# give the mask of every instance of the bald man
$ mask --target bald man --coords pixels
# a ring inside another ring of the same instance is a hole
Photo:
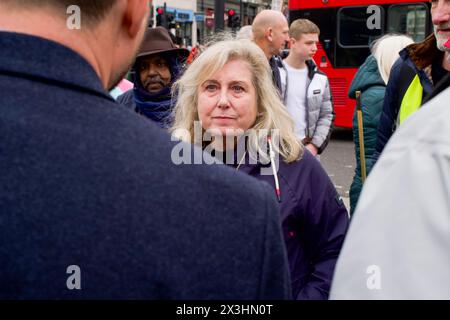
[[[279,57],[286,43],[289,39],[289,31],[288,22],[285,16],[280,11],[270,10],[262,10],[255,18],[252,27],[254,41],[264,52],[270,64],[272,70],[274,83],[281,94],[281,80],[278,68],[281,63],[281,58]]]

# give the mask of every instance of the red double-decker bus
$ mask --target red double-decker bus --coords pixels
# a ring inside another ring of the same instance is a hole
[[[399,0],[289,0],[289,22],[302,18],[306,18],[317,24],[321,31],[318,51],[314,59],[320,69],[326,73],[329,78],[332,92],[336,116],[335,126],[351,128],[352,124],[352,118],[355,106],[355,101],[348,98],[347,93],[352,80],[358,68],[370,54],[370,45],[376,39],[387,33],[397,33],[409,35],[417,42],[423,40],[432,30],[429,1]]]

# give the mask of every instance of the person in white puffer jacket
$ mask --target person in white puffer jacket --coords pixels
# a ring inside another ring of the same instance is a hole
[[[319,70],[312,59],[317,51],[317,44],[319,40],[320,29],[314,23],[306,19],[298,19],[292,23],[289,30],[290,40],[290,50],[289,54],[279,67],[282,86],[282,98],[284,103],[292,117],[295,123],[295,133],[314,156],[315,155],[322,153],[328,143],[332,129],[334,114],[331,92],[327,76]]]

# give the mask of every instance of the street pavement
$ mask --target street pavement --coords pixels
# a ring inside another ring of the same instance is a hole
[[[352,136],[352,129],[334,128],[330,141],[324,152],[320,157],[320,161],[334,184],[336,189],[343,199],[348,209],[349,207],[349,190],[354,174],[356,159],[355,161],[354,146]]]

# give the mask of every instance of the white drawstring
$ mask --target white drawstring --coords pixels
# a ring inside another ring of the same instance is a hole
[[[278,177],[276,167],[275,158],[275,154],[271,139],[271,137],[268,137],[269,150],[269,154],[271,163],[271,165],[274,177],[275,185],[275,189],[278,200],[278,202],[281,202],[281,194]]]

